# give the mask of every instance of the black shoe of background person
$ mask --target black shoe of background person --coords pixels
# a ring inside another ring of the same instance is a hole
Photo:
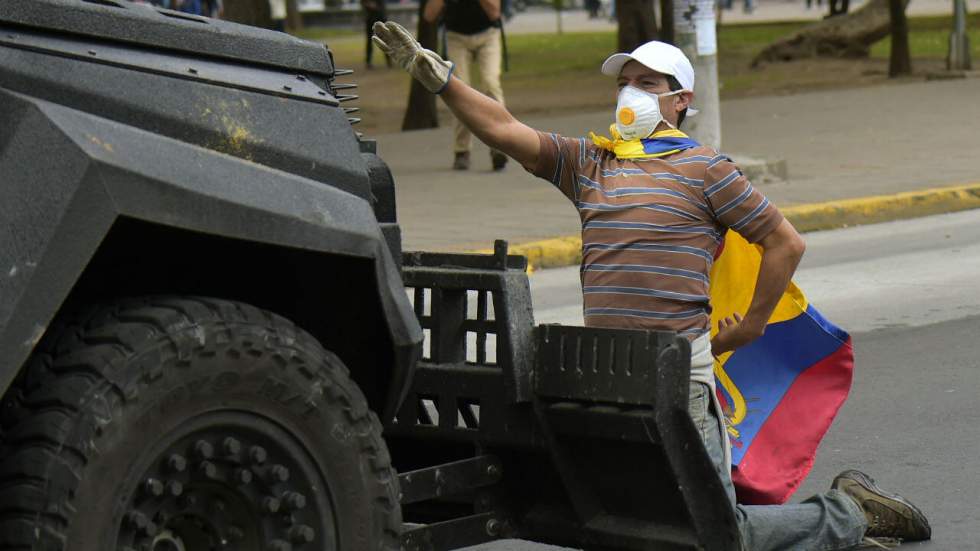
[[[452,167],[455,170],[468,170],[470,166],[470,157],[469,152],[456,152],[454,160]]]
[[[931,528],[928,521],[922,511],[903,497],[883,491],[870,476],[855,470],[841,472],[834,480],[831,487],[844,493],[854,500],[864,512],[868,525],[866,537],[898,538],[911,541],[927,540],[931,538]]]
[[[507,164],[508,158],[506,155],[499,151],[495,150],[491,150],[490,155],[491,157],[492,167],[494,171],[502,171],[506,164]]]

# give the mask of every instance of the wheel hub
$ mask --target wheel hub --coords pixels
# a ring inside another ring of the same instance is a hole
[[[263,418],[248,413],[222,412],[203,416],[186,425],[190,426],[163,438],[155,453],[150,453],[136,489],[127,503],[117,540],[118,551],[291,551],[334,549],[336,536],[333,511],[326,484],[317,465],[303,447],[283,429]]]

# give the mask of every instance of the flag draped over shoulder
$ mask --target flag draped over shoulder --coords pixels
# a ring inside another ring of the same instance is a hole
[[[791,282],[769,321],[764,335],[747,346],[717,357],[714,366],[718,395],[727,420],[732,447],[732,476],[739,502],[747,504],[778,504],[787,501],[810,471],[817,447],[849,392],[853,367],[853,355],[850,336],[821,316],[795,284]],[[717,332],[718,321],[737,312],[744,315],[751,302],[761,261],[761,247],[750,244],[735,232],[729,231],[711,272],[712,333]]]

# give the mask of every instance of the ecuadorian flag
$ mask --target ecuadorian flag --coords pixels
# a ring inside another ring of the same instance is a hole
[[[714,369],[720,401],[726,417],[732,446],[732,476],[739,502],[747,504],[777,504],[787,501],[810,471],[817,447],[847,396],[852,380],[853,356],[850,335],[822,317],[795,285],[791,282],[768,323],[764,335],[749,345],[716,358]],[[711,272],[712,333],[717,332],[718,321],[737,312],[744,315],[751,301],[761,260],[761,248],[747,242],[735,232],[729,230]]]

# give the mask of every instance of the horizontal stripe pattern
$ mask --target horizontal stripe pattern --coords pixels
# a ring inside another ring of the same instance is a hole
[[[681,209],[654,203],[637,203],[617,204],[595,203],[579,202],[578,206],[579,210],[619,211],[625,211],[635,209],[649,209],[664,213],[672,214],[684,219],[694,221],[699,221],[698,217]]]
[[[607,294],[635,295],[646,296],[691,302],[708,302],[708,295],[702,295],[686,294],[663,290],[641,287],[596,286],[586,286],[582,288],[584,294],[598,294],[602,293]]]
[[[699,318],[705,316],[705,311],[698,309],[694,309],[681,312],[671,312],[650,310],[623,308],[585,308],[584,311],[585,316],[601,316],[605,315],[637,317],[644,318],[664,320],[670,320]]]
[[[680,277],[694,280],[708,285],[708,276],[697,271],[657,266],[629,264],[593,264],[583,264],[582,271],[587,272],[591,271],[600,272],[632,272],[658,274],[658,275]]]
[[[715,228],[702,226],[678,226],[655,224],[644,222],[632,222],[602,221],[596,220],[583,223],[583,229],[587,230],[592,229],[612,229],[641,231],[706,235],[710,236],[715,239],[720,239],[721,236]]]
[[[714,259],[713,255],[704,249],[691,246],[681,246],[664,245],[648,243],[590,243],[583,246],[583,252],[586,254],[593,250],[616,251],[628,251],[661,252],[693,255],[703,259],[710,264]]]
[[[541,150],[534,174],[550,181],[576,205],[582,221],[583,237],[582,283],[587,326],[673,330],[692,339],[708,331],[710,319],[708,274],[725,230],[731,227],[754,243],[781,222],[782,216],[748,181],[729,158],[703,146],[658,158],[621,159],[585,140],[540,133]]]

